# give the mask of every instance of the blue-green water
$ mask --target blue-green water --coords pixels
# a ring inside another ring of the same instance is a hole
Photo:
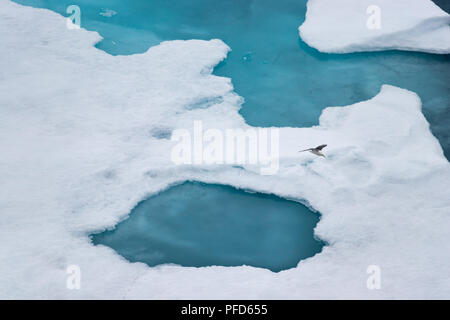
[[[434,134],[440,141],[448,158],[450,154],[450,72],[449,55],[437,55],[395,51],[338,55],[322,54],[303,43],[298,35],[297,28],[304,20],[307,0],[105,0],[18,0],[19,3],[48,8],[64,15],[68,5],[75,4],[80,6],[82,14],[81,21],[82,27],[99,32],[105,39],[97,46],[112,54],[130,54],[144,51],[163,40],[184,39],[203,39],[220,38],[233,49],[226,60],[216,68],[215,74],[231,77],[236,90],[245,100],[241,113],[249,124],[257,126],[309,126],[317,124],[321,110],[327,106],[346,105],[371,98],[378,92],[382,84],[390,84],[414,91],[422,98],[424,111]],[[118,14],[108,17],[100,15],[103,9],[113,10]],[[448,9],[448,0],[436,0],[444,9]]]
[[[271,195],[244,192],[227,186],[187,182],[171,188],[138,204],[131,212],[131,217],[118,224],[116,229],[100,233],[92,236],[93,243],[109,246],[130,261],[144,262],[151,266],[167,263],[173,263],[185,266],[208,266],[212,265],[231,266],[248,265],[267,268],[273,271],[278,271],[296,266],[300,260],[312,256],[321,250],[323,243],[313,238],[313,230],[319,219],[319,215],[308,210],[304,205]]]
[[[390,84],[414,91],[422,98],[424,114],[430,123],[433,133],[439,140],[448,159],[450,152],[450,56],[396,51],[339,55],[319,53],[302,42],[296,29],[304,20],[307,0],[74,0],[16,0],[22,4],[47,8],[65,15],[67,6],[75,4],[81,7],[81,27],[99,32],[105,38],[97,47],[113,55],[140,53],[162,41],[178,39],[221,39],[233,49],[227,59],[214,69],[215,74],[232,78],[235,89],[246,100],[240,112],[249,124],[257,126],[309,126],[317,124],[320,113],[327,106],[346,105],[368,99],[377,94],[382,84]],[[299,260],[312,255],[320,250],[322,244],[312,239],[312,230],[318,217],[302,205],[274,197],[257,194],[251,195],[232,188],[188,183],[168,190],[141,203],[133,210],[129,219],[119,224],[117,229],[93,236],[94,242],[109,245],[131,261],[144,261],[150,265],[172,262],[187,266],[248,264],[268,268],[275,271],[295,266]],[[445,9],[449,9],[447,0],[435,0]],[[112,9],[116,14],[109,17],[99,14]]]

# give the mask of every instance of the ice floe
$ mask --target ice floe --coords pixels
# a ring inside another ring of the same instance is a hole
[[[450,166],[421,111],[420,98],[412,92],[386,85],[373,99],[344,107],[330,107],[323,111],[319,126],[308,128],[280,128],[280,167],[277,175],[263,176],[253,166],[201,165],[174,165],[169,158],[174,142],[167,138],[171,129],[190,128],[195,120],[201,120],[205,128],[248,128],[238,111],[243,100],[234,93],[230,79],[211,75],[212,68],[227,56],[229,49],[221,40],[164,42],[142,54],[127,56],[111,56],[93,46],[100,39],[99,34],[82,29],[67,29],[65,18],[51,11],[26,7],[4,0],[0,0],[0,117],[0,215],[0,298],[115,298],[434,298],[450,298],[450,245],[447,239],[450,226]],[[319,254],[302,262],[295,268],[277,273],[253,267],[209,267],[195,268],[166,265],[151,268],[141,263],[130,263],[109,248],[91,244],[87,234],[113,227],[128,215],[133,207],[148,196],[187,179],[219,183],[281,196],[303,202],[323,214],[315,233],[330,244]],[[373,290],[367,289],[368,268],[374,265],[381,269],[381,288]],[[297,151],[327,142],[327,159]],[[81,271],[80,290],[67,288],[68,269]],[[192,108],[193,101],[212,101],[206,107]]]
[[[450,16],[430,0],[338,0],[309,0],[307,4],[306,20],[299,28],[300,37],[309,45],[323,52],[334,53],[340,53],[387,50],[393,49],[437,53],[450,53]]]

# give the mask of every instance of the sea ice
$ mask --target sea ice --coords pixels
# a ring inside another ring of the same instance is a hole
[[[307,4],[306,20],[299,28],[300,37],[309,45],[323,52],[334,53],[343,53],[365,51],[374,51],[395,49],[445,54],[450,52],[450,16],[430,0],[338,0],[309,0]]]
[[[450,244],[447,240],[450,226],[450,166],[421,111],[421,101],[415,93],[392,86],[384,86],[373,99],[344,107],[333,107],[323,110],[319,126],[308,128],[280,128],[280,166],[277,175],[263,176],[251,165],[239,167],[221,165],[175,166],[169,156],[174,142],[161,138],[161,128],[191,128],[194,120],[202,120],[205,129],[249,128],[238,113],[242,99],[234,93],[230,79],[211,75],[212,68],[227,56],[229,49],[221,40],[201,41],[196,40],[164,42],[142,54],[127,56],[111,56],[93,46],[100,38],[98,33],[66,28],[65,18],[51,11],[26,7],[4,0],[0,0],[0,153],[0,209],[0,297],[5,299],[146,298],[369,298],[450,298]],[[220,183],[280,196],[303,202],[321,213],[321,219],[314,232],[330,244],[319,254],[302,262],[295,268],[277,273],[247,266],[194,268],[168,265],[151,268],[141,263],[130,263],[109,248],[90,244],[88,234],[116,226],[138,202],[174,184],[186,180]],[[381,269],[381,288],[376,290],[367,289],[368,268],[374,264]],[[327,160],[296,151],[327,142]],[[80,290],[66,287],[68,269],[81,271]],[[194,101],[213,99],[221,102],[204,108],[187,108]]]

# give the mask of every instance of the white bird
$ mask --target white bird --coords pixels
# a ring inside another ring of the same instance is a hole
[[[318,146],[315,148],[311,148],[299,151],[299,152],[303,152],[308,151],[318,156],[323,156],[325,158],[327,157],[320,151],[328,145],[324,144],[319,146]]]

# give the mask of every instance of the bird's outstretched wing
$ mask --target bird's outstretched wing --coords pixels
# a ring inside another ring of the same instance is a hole
[[[324,145],[321,145],[315,148],[315,149],[320,151],[321,150],[327,146],[327,144],[322,144]]]
[[[312,151],[313,149],[314,148],[310,148],[308,149],[307,149],[299,151],[300,152]]]

